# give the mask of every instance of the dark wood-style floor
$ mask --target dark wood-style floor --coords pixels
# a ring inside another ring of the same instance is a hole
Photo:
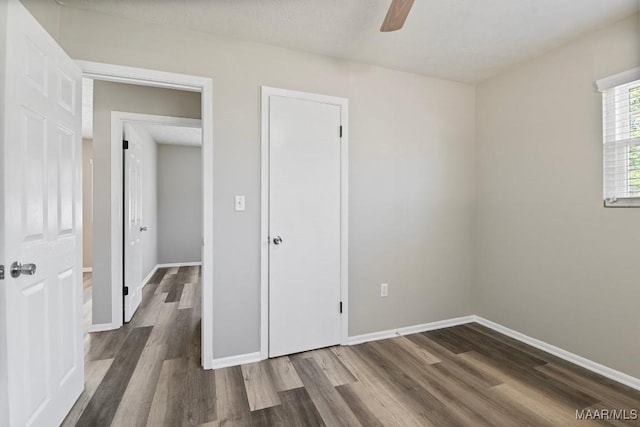
[[[144,290],[143,302],[131,323],[117,331],[88,334],[86,356],[86,389],[63,425],[96,426],[324,426],[547,426],[640,425],[639,420],[613,421],[576,420],[576,410],[591,409],[627,410],[626,415],[640,409],[640,393],[476,324],[472,324],[347,347],[333,347],[236,367],[207,371],[200,369],[200,299],[198,266],[159,270]]]

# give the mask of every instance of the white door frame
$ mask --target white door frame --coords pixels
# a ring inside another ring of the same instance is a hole
[[[112,172],[111,179],[112,195],[114,188],[119,188],[122,196],[123,180],[122,141],[125,122],[146,125],[165,125],[198,128],[202,128],[202,120],[168,116],[112,111],[111,116],[111,168]],[[112,215],[111,240],[112,245],[111,272],[119,271],[119,276],[112,276],[112,319],[120,319],[119,326],[122,326],[123,312],[123,297],[122,281],[117,278],[123,278],[124,267],[120,260],[124,259],[124,249],[122,231],[124,227],[124,221],[122,215],[122,203],[119,207],[119,214],[115,223]],[[113,157],[116,150],[118,155]],[[144,280],[148,280],[150,274]],[[117,173],[113,174],[115,168]],[[113,229],[116,224],[118,228]]]
[[[189,91],[201,93],[203,208],[202,287],[202,326],[201,331],[202,353],[202,364],[205,369],[213,369],[213,309],[212,305],[213,279],[212,271],[213,265],[213,230],[211,218],[213,217],[213,82],[211,78],[153,70],[79,60],[77,63],[83,71],[83,77],[97,80]],[[122,263],[122,206],[111,203],[111,237],[112,317],[112,325],[114,329],[122,326]],[[122,200],[122,161],[116,161],[122,157],[121,141],[111,146],[111,175],[112,179],[111,190],[111,200]],[[114,186],[114,176],[117,182]]]
[[[348,99],[343,98],[262,86],[261,91],[261,220],[260,244],[261,248],[261,274],[260,278],[261,288],[261,332],[260,355],[263,360],[268,358],[269,332],[268,320],[269,316],[269,206],[269,156],[270,152],[269,143],[269,99],[272,95],[336,105],[340,107],[342,132],[340,156],[341,162],[341,173],[340,252],[340,289],[343,312],[341,318],[341,344],[345,346],[348,342],[348,314],[349,310],[348,297],[348,172],[348,136]]]

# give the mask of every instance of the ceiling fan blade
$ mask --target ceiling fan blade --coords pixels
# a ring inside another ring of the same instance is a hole
[[[389,32],[398,30],[402,28],[414,3],[414,0],[393,0],[386,15],[385,19],[380,29],[381,32]]]

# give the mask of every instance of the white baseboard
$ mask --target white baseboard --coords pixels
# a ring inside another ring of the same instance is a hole
[[[640,390],[640,379],[608,367],[575,354],[558,347],[532,337],[526,335],[484,318],[480,316],[473,316],[476,322],[480,324],[517,340],[551,354],[593,372],[635,389]]]
[[[142,283],[142,287],[143,289],[158,269],[159,267],[160,266],[156,265],[143,280]]]
[[[469,323],[475,321],[475,316],[467,316],[458,318],[407,327],[396,329],[349,337],[347,343],[349,345],[396,337],[396,336],[422,332],[454,326]],[[210,365],[205,366],[212,369],[216,369],[256,362],[263,360],[260,352],[245,354],[216,359],[214,358]]]
[[[464,324],[474,322],[476,316],[471,315],[462,317],[428,323],[406,327],[359,335],[349,337],[347,341],[347,345],[353,345],[366,342],[392,338],[401,335],[405,335],[423,332],[455,326]]]
[[[92,272],[92,267],[83,267],[82,271],[84,272],[82,273],[88,272]]]
[[[401,335],[413,334],[475,322],[524,343],[553,355],[605,377],[634,389],[640,390],[640,379],[608,367],[532,337],[526,335],[476,315],[462,317],[428,323],[349,337],[346,345],[353,345],[373,341],[391,338]],[[210,368],[215,369],[255,362],[262,360],[260,352],[256,352],[211,360]]]
[[[192,266],[201,266],[202,262],[198,261],[196,262],[189,262],[171,263],[167,263],[159,264],[158,263],[157,268],[169,268],[173,267]]]
[[[118,329],[114,324],[110,323],[106,323],[102,324],[94,324],[89,327],[88,331],[91,333],[96,332],[100,332]]]
[[[260,352],[253,352],[255,353],[250,353],[227,357],[214,359],[212,360],[210,365],[210,369],[217,369],[234,366],[250,363],[257,362],[261,360],[261,356]]]
[[[640,379],[608,367],[532,337],[531,337],[476,315],[462,317],[401,328],[348,337],[347,345],[352,345],[366,342],[392,338],[397,336],[423,332],[439,329],[475,322],[536,348],[546,352],[605,377],[635,389],[640,390]]]

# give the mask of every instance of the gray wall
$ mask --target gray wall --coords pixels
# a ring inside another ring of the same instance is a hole
[[[201,148],[192,146],[158,144],[157,168],[158,186],[158,220],[159,228],[158,243],[158,263],[201,262],[202,236],[202,197]]]
[[[88,268],[92,267],[93,236],[92,215],[92,196],[93,192],[92,173],[93,167],[91,161],[93,153],[92,152],[92,139],[83,139],[82,148],[83,164],[82,162],[83,172],[82,182],[83,186],[83,247],[83,267]]]
[[[94,166],[94,211],[93,236],[94,240],[93,261],[93,324],[112,323],[111,300],[111,253],[110,249],[111,223],[111,185],[110,181],[111,161],[111,111],[122,111],[192,118],[200,118],[200,95],[196,93],[97,81],[94,85],[94,135],[93,144]],[[121,278],[115,278],[117,286],[122,286]]]
[[[58,40],[59,18],[59,14],[62,8],[55,0],[51,1],[47,0],[19,0],[38,21],[43,28],[55,39]]]
[[[606,209],[602,201],[602,117],[601,97],[593,85],[596,80],[640,65],[640,45],[638,16],[633,16],[506,72],[479,85],[477,95],[478,154],[477,255],[475,298],[478,314],[519,331],[640,378],[640,308],[640,286],[638,280],[640,229],[640,209]]]
[[[475,91],[474,86],[258,44],[225,39],[173,27],[139,22],[63,7],[60,14],[59,41],[71,56],[75,58],[213,77],[214,88],[213,218],[206,218],[213,226],[213,338],[214,358],[254,352],[259,349],[260,157],[260,85],[266,85],[350,98],[350,279],[349,332],[354,335],[472,314],[470,304],[471,264],[471,223],[474,171]],[[235,213],[233,199],[235,194],[246,194],[247,211]],[[389,282],[389,298],[379,298],[379,286]]]

